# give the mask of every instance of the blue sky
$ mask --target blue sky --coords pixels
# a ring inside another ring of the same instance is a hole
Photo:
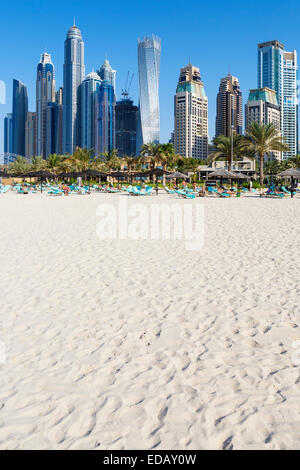
[[[234,0],[225,4],[221,1],[201,2],[197,0],[186,2],[175,0],[135,0],[104,2],[97,0],[82,1],[56,0],[15,0],[1,5],[0,29],[2,38],[2,46],[0,50],[0,79],[6,83],[7,93],[6,105],[0,105],[0,152],[3,148],[3,117],[11,108],[12,78],[20,79],[28,86],[30,110],[35,111],[35,83],[36,67],[42,52],[47,49],[56,68],[56,86],[62,85],[63,56],[65,36],[74,19],[82,32],[85,45],[86,74],[102,64],[106,53],[113,67],[117,69],[117,92],[118,98],[125,83],[128,70],[135,75],[130,92],[134,100],[138,101],[137,38],[154,33],[162,38],[162,46],[160,93],[161,117],[161,142],[168,141],[173,127],[173,101],[180,68],[186,65],[189,60],[200,69],[209,102],[209,127],[210,137],[214,136],[215,116],[215,104],[220,78],[226,75],[230,67],[231,73],[239,78],[245,103],[250,88],[257,87],[257,43],[274,39],[282,41],[288,50],[300,49],[299,21],[300,17],[300,5],[296,0],[282,1],[251,1],[245,5]]]

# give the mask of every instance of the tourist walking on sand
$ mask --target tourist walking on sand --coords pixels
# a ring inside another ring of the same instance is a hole
[[[250,180],[249,185],[249,192],[253,191],[252,190],[252,186],[253,186],[252,180]]]

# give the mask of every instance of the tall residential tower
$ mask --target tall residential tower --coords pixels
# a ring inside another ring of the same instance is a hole
[[[276,40],[264,43],[258,44],[258,88],[268,87],[276,92],[278,103],[280,107],[281,121],[281,130],[283,138],[290,148],[290,152],[283,153],[283,160],[297,154],[298,127],[297,83],[298,68],[297,59],[297,52],[286,52],[283,44]]]
[[[142,40],[138,38],[138,59],[139,81],[139,113],[137,139],[137,154],[139,154],[141,146],[152,142],[158,143],[160,139],[160,120],[159,97],[160,58],[161,56],[161,39],[153,35],[151,37],[147,37]]]
[[[217,97],[217,105],[216,128],[216,136],[223,135],[227,137],[231,137],[232,131],[236,134],[242,134],[243,126],[243,115],[242,94],[238,78],[232,76],[229,73],[226,77],[221,79],[219,90]]]
[[[81,116],[80,109],[80,86],[84,79],[85,74],[84,57],[84,44],[80,30],[74,25],[69,30],[65,41],[64,64],[63,106],[63,152],[72,154],[75,147],[80,145]]]
[[[199,69],[189,64],[180,70],[180,76],[176,91],[174,107],[175,124],[174,131],[174,142],[175,152],[184,157],[191,157],[201,159],[206,159],[208,155],[208,102],[203,83],[200,74]]]
[[[41,59],[37,67],[36,96],[36,127],[37,125],[36,134],[36,155],[46,157],[46,110],[48,103],[55,101],[55,70],[51,60],[51,55],[45,52],[41,55]]]

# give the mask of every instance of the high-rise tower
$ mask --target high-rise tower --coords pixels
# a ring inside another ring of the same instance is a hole
[[[258,44],[258,88],[267,87],[275,91],[277,96],[281,117],[281,132],[284,139],[290,148],[290,152],[283,152],[283,160],[297,154],[298,129],[298,116],[297,93],[297,78],[298,72],[297,55],[297,51],[289,52],[285,51],[283,44],[276,40]]]
[[[229,73],[226,77],[221,79],[219,90],[217,97],[217,105],[216,128],[216,136],[223,135],[227,137],[231,136],[232,131],[237,134],[242,134],[243,126],[243,117],[242,94],[238,78],[232,76]]]
[[[138,59],[139,81],[139,113],[137,139],[137,154],[139,154],[141,146],[152,142],[158,143],[160,139],[160,120],[159,97],[160,58],[161,56],[161,39],[153,35],[151,37],[147,37],[142,40],[138,38]]]
[[[25,126],[27,117],[28,107],[28,102],[27,87],[20,81],[13,79],[13,96],[12,129],[12,149],[13,153],[18,155],[25,156]]]
[[[106,81],[112,85],[114,89],[115,93],[116,91],[116,70],[113,70],[107,58],[106,60],[105,58],[104,62],[97,73],[100,76],[101,80]]]
[[[46,53],[41,54],[41,59],[37,67],[36,96],[36,127],[37,125],[36,134],[36,155],[46,157],[46,110],[48,103],[55,101],[55,69],[52,63],[50,54]]]
[[[73,25],[69,30],[65,42],[64,65],[63,107],[63,152],[72,154],[75,147],[80,145],[80,131],[81,127],[80,104],[80,86],[84,79],[85,74],[84,57],[84,44],[81,33],[77,26]]]
[[[115,111],[116,99],[113,86],[108,81],[103,81],[100,86],[97,94],[96,103],[96,113],[95,117],[96,121],[95,142],[95,150],[98,155],[107,151],[108,152],[116,148],[115,115]]]
[[[206,159],[208,155],[208,102],[203,83],[200,74],[199,69],[188,63],[188,66],[181,69],[174,102],[174,114],[175,118],[174,137],[174,142],[175,152],[184,157],[190,157],[202,159]]]
[[[81,147],[89,149],[95,149],[95,139],[96,123],[95,114],[96,101],[98,94],[99,88],[101,84],[101,80],[98,74],[94,72],[90,72],[86,77],[81,86]]]

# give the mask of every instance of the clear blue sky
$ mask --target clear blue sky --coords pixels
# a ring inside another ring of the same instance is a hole
[[[299,21],[300,17],[300,4],[295,0],[282,1],[277,0],[253,1],[245,5],[234,0],[225,4],[221,1],[201,2],[197,0],[186,2],[175,0],[135,0],[104,2],[97,0],[82,1],[76,0],[16,0],[1,3],[0,29],[2,40],[0,51],[0,80],[5,81],[7,88],[7,104],[0,106],[0,152],[3,148],[3,117],[11,108],[12,78],[20,79],[28,86],[29,98],[29,110],[35,111],[35,89],[36,67],[42,52],[47,49],[56,68],[56,86],[62,85],[63,56],[65,36],[75,17],[76,23],[81,30],[85,44],[86,73],[102,64],[106,53],[113,67],[117,69],[117,96],[124,86],[128,69],[135,74],[131,90],[132,96],[136,102],[138,97],[137,52],[137,38],[154,33],[162,37],[161,79],[160,84],[161,126],[161,142],[168,141],[173,127],[173,99],[180,69],[190,61],[200,69],[209,101],[209,127],[210,137],[214,136],[215,114],[215,104],[220,78],[226,75],[230,66],[231,73],[239,78],[245,102],[250,88],[257,87],[257,43],[274,39],[281,40],[289,50],[300,49]]]

